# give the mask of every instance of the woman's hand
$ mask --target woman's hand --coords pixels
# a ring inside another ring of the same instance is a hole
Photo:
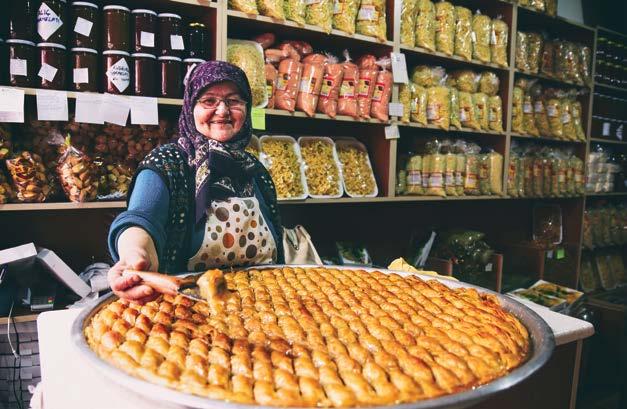
[[[150,287],[146,285],[141,284],[141,279],[138,275],[122,276],[122,272],[126,269],[131,269],[143,271],[158,271],[158,260],[152,239],[146,231],[138,227],[130,227],[123,232],[118,239],[117,247],[120,259],[108,272],[108,282],[113,292],[122,299],[142,304],[153,300],[160,295]]]

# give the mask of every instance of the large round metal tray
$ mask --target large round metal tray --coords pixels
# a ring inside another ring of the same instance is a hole
[[[441,397],[403,404],[371,407],[373,409],[432,409],[437,408],[460,409],[479,402],[496,393],[507,389],[519,383],[530,376],[545,364],[552,354],[555,344],[552,331],[540,316],[527,307],[511,298],[483,288],[464,283],[426,275],[371,268],[340,266],[324,266],[336,269],[361,269],[367,271],[379,271],[386,274],[395,273],[403,276],[416,275],[426,280],[437,279],[451,288],[468,287],[475,288],[481,292],[496,295],[504,309],[518,318],[526,327],[530,336],[530,349],[527,361],[506,375],[486,384],[461,392]],[[145,398],[169,407],[207,409],[223,408],[228,409],[280,409],[277,407],[250,405],[213,400],[189,394],[148,382],[130,375],[103,360],[88,346],[84,334],[84,329],[94,315],[104,307],[117,299],[112,293],[99,298],[93,306],[85,308],[77,317],[71,329],[73,343],[81,354],[99,371],[112,381]],[[249,267],[248,269],[280,268],[284,265]],[[319,267],[321,266],[291,265],[289,267]]]

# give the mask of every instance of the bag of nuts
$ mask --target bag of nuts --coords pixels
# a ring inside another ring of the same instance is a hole
[[[12,145],[12,134],[9,128],[8,129],[8,124],[0,124],[0,160],[3,160],[7,158],[11,155]]]
[[[23,151],[13,159],[5,161],[16,189],[17,202],[44,202],[47,198],[50,192],[50,187],[46,177],[44,165],[40,156],[28,151]]]
[[[71,145],[69,135],[66,139],[66,146],[65,151],[60,158],[56,169],[60,181],[64,191],[69,200],[73,202],[83,202],[92,201],[96,199],[98,191],[98,180],[92,160],[86,155]]]
[[[106,185],[100,190],[106,192],[106,196],[98,196],[98,199],[103,200],[118,200],[126,198],[127,194],[134,172],[132,168],[126,164],[122,163],[115,163],[106,165],[106,171],[104,177],[105,180],[101,179],[100,183]]]
[[[0,167],[0,204],[3,204],[11,202],[15,200],[15,194],[4,173]]]

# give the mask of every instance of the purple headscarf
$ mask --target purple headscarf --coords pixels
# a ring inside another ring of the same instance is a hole
[[[204,216],[208,206],[213,198],[242,197],[252,196],[254,192],[252,178],[259,165],[244,149],[248,144],[252,136],[251,116],[252,100],[250,87],[245,74],[240,68],[223,61],[209,61],[196,66],[189,77],[185,91],[183,107],[179,120],[179,146],[187,153],[188,161],[195,174],[195,222],[200,221]],[[196,129],[193,112],[197,100],[209,86],[228,80],[236,85],[242,98],[246,101],[246,118],[241,128],[233,138],[226,142],[220,142],[204,136]]]

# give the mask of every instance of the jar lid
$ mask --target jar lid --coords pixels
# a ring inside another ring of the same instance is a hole
[[[72,6],[82,6],[94,8],[98,9],[98,5],[97,5],[93,3],[80,1],[76,1],[71,3]]]
[[[173,56],[161,56],[157,59],[160,61],[176,61],[180,62],[182,61],[181,58]]]
[[[157,14],[155,11],[146,9],[135,9],[130,12],[133,14],[138,14],[143,13],[152,15],[157,16]]]
[[[85,52],[94,54],[98,54],[97,50],[89,48],[77,47],[75,48],[71,48],[70,52]]]
[[[160,18],[165,17],[169,17],[174,18],[181,19],[181,16],[173,13],[162,13],[158,14],[159,19]]]
[[[190,24],[189,22],[189,27],[196,28],[194,27],[206,28],[206,27],[204,23],[196,22],[191,22]]]
[[[35,43],[31,41],[18,39],[7,39],[6,42],[8,44],[22,44],[31,46],[35,46]]]
[[[115,50],[107,50],[102,52],[103,55],[115,55],[130,56],[130,54],[128,52]]]
[[[126,7],[119,5],[108,5],[103,7],[103,10],[121,10],[125,11],[130,12],[130,9]]]
[[[187,58],[182,61],[185,63],[202,63],[206,62],[206,60],[199,58]]]
[[[152,54],[146,53],[134,53],[130,55],[132,56],[130,57],[139,58],[149,58],[156,59],[156,56]]]
[[[53,48],[57,48],[61,49],[66,50],[66,47],[63,45],[55,43],[44,42],[42,43],[38,43],[37,46],[39,48],[49,47]]]

